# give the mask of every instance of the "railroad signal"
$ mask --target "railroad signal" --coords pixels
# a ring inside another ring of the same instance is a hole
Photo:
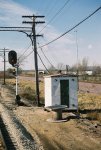
[[[12,52],[11,50],[8,54],[8,59],[9,63],[13,66],[17,63],[17,53],[16,52],[12,50]]]

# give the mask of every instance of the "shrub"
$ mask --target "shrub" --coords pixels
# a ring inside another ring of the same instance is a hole
[[[33,89],[32,90],[30,86],[26,85],[24,88],[22,94],[21,92],[22,97],[23,97],[30,100],[35,100],[36,95],[35,97],[35,91]]]

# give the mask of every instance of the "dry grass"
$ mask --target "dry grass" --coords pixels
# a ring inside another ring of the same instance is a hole
[[[101,95],[94,94],[85,92],[86,93],[79,93],[78,96],[79,109],[83,110],[86,109],[93,110],[97,110],[95,109],[101,110]],[[30,80],[20,80],[19,84],[19,88],[22,90],[20,90],[20,94],[21,96],[31,100],[34,100],[35,98],[35,82]],[[94,112],[89,113],[85,116],[91,118],[92,120],[95,119],[100,121],[101,123],[101,114],[96,111]],[[44,82],[41,81],[39,84],[40,92],[40,98],[42,103],[44,103]],[[13,85],[14,87],[15,83],[15,79],[8,79],[7,82],[9,85]]]
[[[101,122],[101,114],[96,111],[95,112],[87,113],[86,117],[92,120],[97,120]]]
[[[82,110],[84,109],[88,110],[86,109],[90,110],[90,112],[86,114],[86,117],[92,120],[99,120],[97,121],[101,122],[101,113],[99,113],[99,110],[101,110],[101,95],[99,95],[88,93],[82,93],[78,95],[79,108]]]
[[[101,109],[101,95],[100,95],[89,93],[85,92],[87,93],[79,93],[78,96],[79,108],[82,109]],[[30,93],[31,96],[31,93],[35,93],[35,81],[27,80],[20,80],[19,83],[19,88],[21,89],[20,91],[24,93]],[[44,98],[44,82],[40,81],[42,82],[39,82],[40,93],[40,97],[43,98]],[[13,85],[14,87],[15,83],[15,79],[7,79],[7,83],[10,85]]]
[[[101,95],[99,95],[88,93],[82,93],[78,94],[78,100],[80,109],[101,109]]]
[[[19,94],[23,97],[30,100],[35,100],[35,82],[30,80],[20,80],[19,83],[19,87],[20,91],[19,89],[20,93]],[[40,93],[40,98],[42,101],[43,103],[44,95],[44,87],[42,86],[44,86],[43,82],[41,82],[39,83]],[[8,84],[12,86],[14,86],[16,84],[15,79],[7,79],[6,83],[7,81],[7,85]]]

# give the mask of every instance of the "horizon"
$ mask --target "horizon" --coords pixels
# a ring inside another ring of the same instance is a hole
[[[84,58],[88,58],[89,66],[94,64],[99,65],[101,64],[100,54],[101,46],[100,42],[101,40],[101,18],[100,20],[101,13],[101,9],[95,14],[79,26],[66,35],[54,42],[46,46],[42,47],[42,50],[38,48],[40,46],[53,40],[70,29],[90,14],[98,8],[101,4],[101,0],[89,0],[76,0],[78,1],[71,0],[65,1],[67,0],[60,1],[54,0],[56,1],[44,0],[43,2],[40,0],[33,2],[33,0],[28,1],[18,0],[10,0],[6,1],[2,0],[0,2],[0,27],[9,26],[24,26],[21,22],[25,20],[27,21],[30,19],[22,18],[23,15],[45,15],[45,19],[39,19],[47,22],[43,25],[36,26],[36,31],[37,33],[41,32],[44,36],[43,38],[38,38],[37,41],[40,44],[37,47],[38,52],[44,63],[47,68],[50,66],[49,62],[45,59],[44,53],[46,56],[55,67],[60,63],[71,66],[82,60]],[[31,43],[30,39],[23,34],[16,32],[0,32],[0,49],[6,48],[15,50],[20,57],[24,52],[24,58],[32,51]],[[34,69],[34,55],[33,53],[22,62],[21,68],[26,69]],[[0,56],[0,70],[3,70],[3,60]],[[44,67],[38,57],[39,68],[44,68]],[[12,67],[7,63],[6,68]],[[78,59],[77,56],[77,50],[78,52]],[[7,59],[7,53],[6,55],[6,61]]]

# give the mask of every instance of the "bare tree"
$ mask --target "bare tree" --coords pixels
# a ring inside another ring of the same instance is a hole
[[[93,75],[97,75],[101,74],[101,66],[99,65],[94,64],[92,68],[93,72]]]
[[[87,70],[88,64],[88,58],[86,56],[84,59],[83,57],[82,64],[82,70],[85,71]]]
[[[59,70],[63,70],[65,66],[63,63],[58,63],[57,68]]]
[[[71,68],[70,70],[74,72],[77,72],[78,69],[78,73],[81,74],[81,75],[86,73],[88,66],[88,58],[86,57],[84,57],[81,62],[79,60],[78,64],[74,64]]]
[[[53,67],[52,65],[48,67],[48,69],[51,74],[55,73],[56,68],[55,70],[54,65]]]
[[[18,53],[18,60],[17,60],[19,64],[19,65],[23,65],[24,61],[25,63],[26,56],[22,55]]]

